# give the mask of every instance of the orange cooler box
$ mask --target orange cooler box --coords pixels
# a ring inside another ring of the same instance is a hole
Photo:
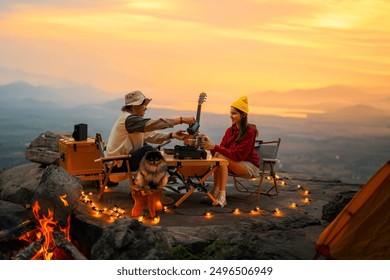
[[[59,165],[65,169],[70,173],[74,175],[86,175],[99,174],[101,171],[101,162],[95,162],[96,159],[100,158],[100,153],[98,148],[95,144],[95,138],[87,138],[87,140],[77,141],[71,138],[69,139],[59,139]]]

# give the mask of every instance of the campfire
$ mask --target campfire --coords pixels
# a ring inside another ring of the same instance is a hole
[[[86,258],[72,242],[70,232],[71,218],[70,214],[67,218],[65,226],[61,226],[59,222],[55,220],[54,210],[47,208],[47,214],[44,214],[37,199],[31,208],[35,219],[27,220],[14,228],[0,233],[0,241],[5,242],[10,240],[17,239],[21,244],[21,249],[11,258],[17,260],[69,260],[67,259],[81,260]],[[99,208],[92,199],[93,193],[86,194],[82,192],[79,200],[89,209],[89,213],[96,218],[101,218],[107,223],[111,223],[119,218],[130,217],[123,208],[117,207],[110,209],[103,207]],[[159,216],[152,219],[143,216],[131,218],[150,225],[159,223]],[[69,206],[66,195],[60,195],[59,199],[65,207]]]
[[[40,207],[38,201],[36,201],[32,208],[34,216],[38,223],[38,226],[19,237],[19,240],[23,240],[30,244],[27,248],[19,252],[15,258],[16,259],[24,259],[28,258],[33,260],[40,259],[44,260],[61,259],[68,259],[70,258],[66,252],[67,248],[62,248],[65,244],[70,243],[70,215],[68,218],[68,225],[63,229],[54,219],[54,214],[52,210],[48,209],[48,216],[42,215],[39,214]],[[32,257],[31,254],[35,254]]]
[[[37,181],[37,186],[31,186],[31,192],[20,195],[18,203],[3,202],[3,217],[0,230],[0,259],[9,260],[19,259],[24,260],[93,259],[121,259],[125,253],[127,259],[149,258],[155,255],[159,259],[161,251],[155,251],[156,244],[165,243],[168,249],[168,241],[161,236],[158,228],[153,229],[148,225],[155,225],[159,223],[159,217],[150,218],[146,211],[135,217],[130,216],[132,204],[124,204],[118,201],[118,205],[112,205],[110,201],[98,201],[96,185],[88,182],[83,184],[77,177],[71,175],[64,169],[54,165],[50,165],[43,170]],[[123,235],[117,233],[122,230],[135,233]],[[142,250],[133,251],[136,246],[141,246]],[[145,235],[154,237],[145,239]]]
[[[86,259],[71,242],[70,231],[70,215],[67,219],[67,224],[65,227],[61,227],[58,221],[55,221],[54,216],[54,211],[50,209],[47,210],[47,215],[41,214],[41,208],[37,200],[31,208],[34,215],[35,220],[28,220],[8,231],[2,231],[0,238],[1,241],[5,241],[15,239],[19,240],[22,248],[15,255],[12,259],[19,260],[49,260]],[[59,197],[65,206],[69,206],[66,200],[66,195]]]

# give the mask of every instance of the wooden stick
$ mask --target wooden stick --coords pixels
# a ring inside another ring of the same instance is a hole
[[[15,239],[26,233],[31,230],[38,225],[36,220],[30,220],[26,222],[15,227],[11,229],[5,230],[0,231],[0,243],[3,242],[7,242],[13,239]]]
[[[30,244],[30,245],[23,249],[18,252],[13,259],[16,260],[30,260],[37,252],[40,248],[44,242],[45,238],[43,236],[42,238]]]
[[[61,248],[61,249],[75,260],[87,260],[87,258],[70,242],[66,239],[64,234],[61,232],[53,232],[53,237],[55,241],[57,247]]]

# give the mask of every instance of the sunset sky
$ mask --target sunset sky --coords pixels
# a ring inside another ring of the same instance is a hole
[[[0,5],[0,69],[4,75],[0,79],[0,84],[22,79],[35,84],[58,84],[65,81],[86,84],[111,93],[110,99],[122,96],[129,90],[140,89],[153,99],[154,105],[193,107],[200,92],[205,91],[215,111],[218,106],[224,108],[238,97],[268,90],[284,91],[299,88],[307,89],[339,84],[360,87],[373,92],[390,95],[390,1],[386,0],[163,0],[78,0],[55,1],[51,0],[1,0]]]

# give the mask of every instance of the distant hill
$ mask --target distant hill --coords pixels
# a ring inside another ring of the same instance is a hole
[[[43,86],[35,86],[22,81],[20,81],[4,85],[0,85],[0,95],[1,101],[5,103],[13,102],[16,104],[22,104],[24,99],[44,101],[56,104],[61,107],[69,107],[82,104],[99,103],[108,100],[109,94],[100,90],[85,85],[77,84],[69,84],[65,86],[57,87],[41,85]]]
[[[314,89],[299,89],[283,92],[272,91],[255,93],[248,96],[251,104],[258,106],[263,106],[287,108],[295,108],[318,109],[329,111],[359,104],[363,104],[368,105],[389,111],[390,105],[390,98],[385,98],[380,94],[371,94],[355,88],[337,85],[327,87]],[[293,95],[294,99],[290,99]]]

